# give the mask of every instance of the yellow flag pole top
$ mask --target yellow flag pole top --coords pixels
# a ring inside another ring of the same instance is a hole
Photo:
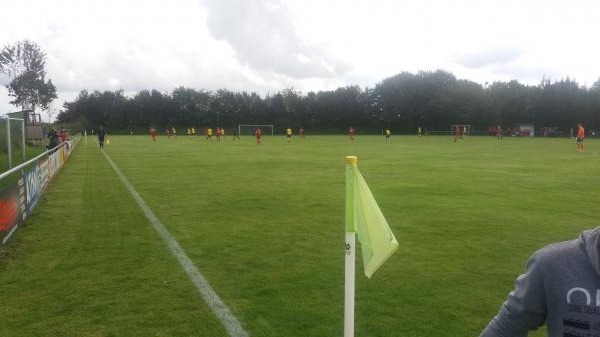
[[[346,156],[345,158],[347,166],[348,165],[356,165],[357,163],[357,157],[355,156]]]

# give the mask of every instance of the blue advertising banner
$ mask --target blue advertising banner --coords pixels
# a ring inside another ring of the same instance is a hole
[[[36,205],[44,187],[43,184],[42,169],[37,165],[32,168],[32,169],[25,173],[24,172],[24,177],[26,185],[26,196],[28,210],[28,214],[31,214]]]

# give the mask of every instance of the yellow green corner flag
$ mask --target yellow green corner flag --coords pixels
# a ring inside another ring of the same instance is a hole
[[[375,272],[398,248],[398,243],[390,229],[388,224],[374,198],[369,188],[357,167],[357,158],[353,156],[347,156],[346,161],[346,232],[356,232],[358,235],[358,239],[361,244],[365,275],[370,278]]]

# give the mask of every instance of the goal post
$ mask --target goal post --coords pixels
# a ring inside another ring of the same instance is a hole
[[[257,129],[261,129],[263,133],[261,134],[265,135],[269,135],[273,136],[274,134],[274,129],[273,125],[255,125],[242,124],[238,125],[238,135],[242,136],[243,135],[254,135],[254,131]]]
[[[11,115],[0,119],[0,156],[6,156],[8,167],[8,169],[12,168],[16,164],[24,162],[26,157],[25,132],[25,123],[24,119],[20,118],[8,117]],[[20,156],[22,160],[18,160]]]
[[[457,128],[458,128],[462,137],[469,136],[470,136],[471,132],[471,125],[461,124],[454,124],[450,126],[450,134],[454,134],[456,129]]]

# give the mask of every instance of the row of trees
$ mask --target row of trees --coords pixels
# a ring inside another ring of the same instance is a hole
[[[568,78],[554,83],[544,79],[538,86],[523,85],[516,81],[494,83],[484,86],[468,80],[460,80],[450,73],[442,70],[432,71],[422,71],[415,74],[404,72],[385,79],[372,88],[363,89],[358,86],[349,86],[330,91],[311,92],[304,94],[293,89],[288,89],[263,97],[255,93],[237,92],[221,89],[213,92],[180,87],[169,93],[162,93],[156,90],[144,90],[131,97],[125,97],[123,91],[82,91],[74,102],[67,102],[57,118],[59,123],[75,123],[86,129],[102,125],[114,129],[147,129],[150,125],[159,127],[218,126],[230,128],[240,124],[274,124],[278,132],[289,126],[296,128],[303,127],[315,132],[340,132],[350,125],[357,126],[361,130],[374,131],[389,127],[396,132],[412,132],[419,126],[433,130],[448,130],[451,124],[471,124],[474,130],[486,130],[491,126],[499,124],[506,127],[522,123],[534,124],[537,128],[554,127],[565,131],[582,121],[590,130],[600,128],[600,79],[589,89]]]
[[[154,90],[144,90],[131,97],[126,97],[123,91],[82,91],[73,102],[66,102],[57,119],[59,123],[72,124],[74,128],[93,128],[100,125],[123,130],[146,129],[150,126],[162,127],[219,126],[229,128],[239,124],[274,124],[279,132],[288,127],[303,127],[313,132],[339,132],[352,125],[363,131],[391,128],[394,132],[413,131],[419,126],[432,130],[449,130],[450,124],[471,124],[474,130],[484,130],[499,124],[506,128],[521,123],[534,124],[537,128],[550,127],[566,131],[581,121],[590,130],[600,129],[600,79],[589,88],[567,78],[555,83],[545,79],[537,86],[523,85],[516,81],[498,82],[483,86],[471,81],[458,79],[446,70],[412,72],[404,72],[383,80],[372,88],[349,86],[330,91],[311,92],[304,94],[291,88],[263,97],[255,93],[235,92],[225,89],[210,91],[181,87],[165,93]],[[47,109],[50,102],[56,98],[56,89],[50,80],[46,80],[45,53],[33,42],[25,40],[13,45],[7,45],[0,52],[0,72],[8,75],[11,80],[7,87],[13,104],[23,109]]]

